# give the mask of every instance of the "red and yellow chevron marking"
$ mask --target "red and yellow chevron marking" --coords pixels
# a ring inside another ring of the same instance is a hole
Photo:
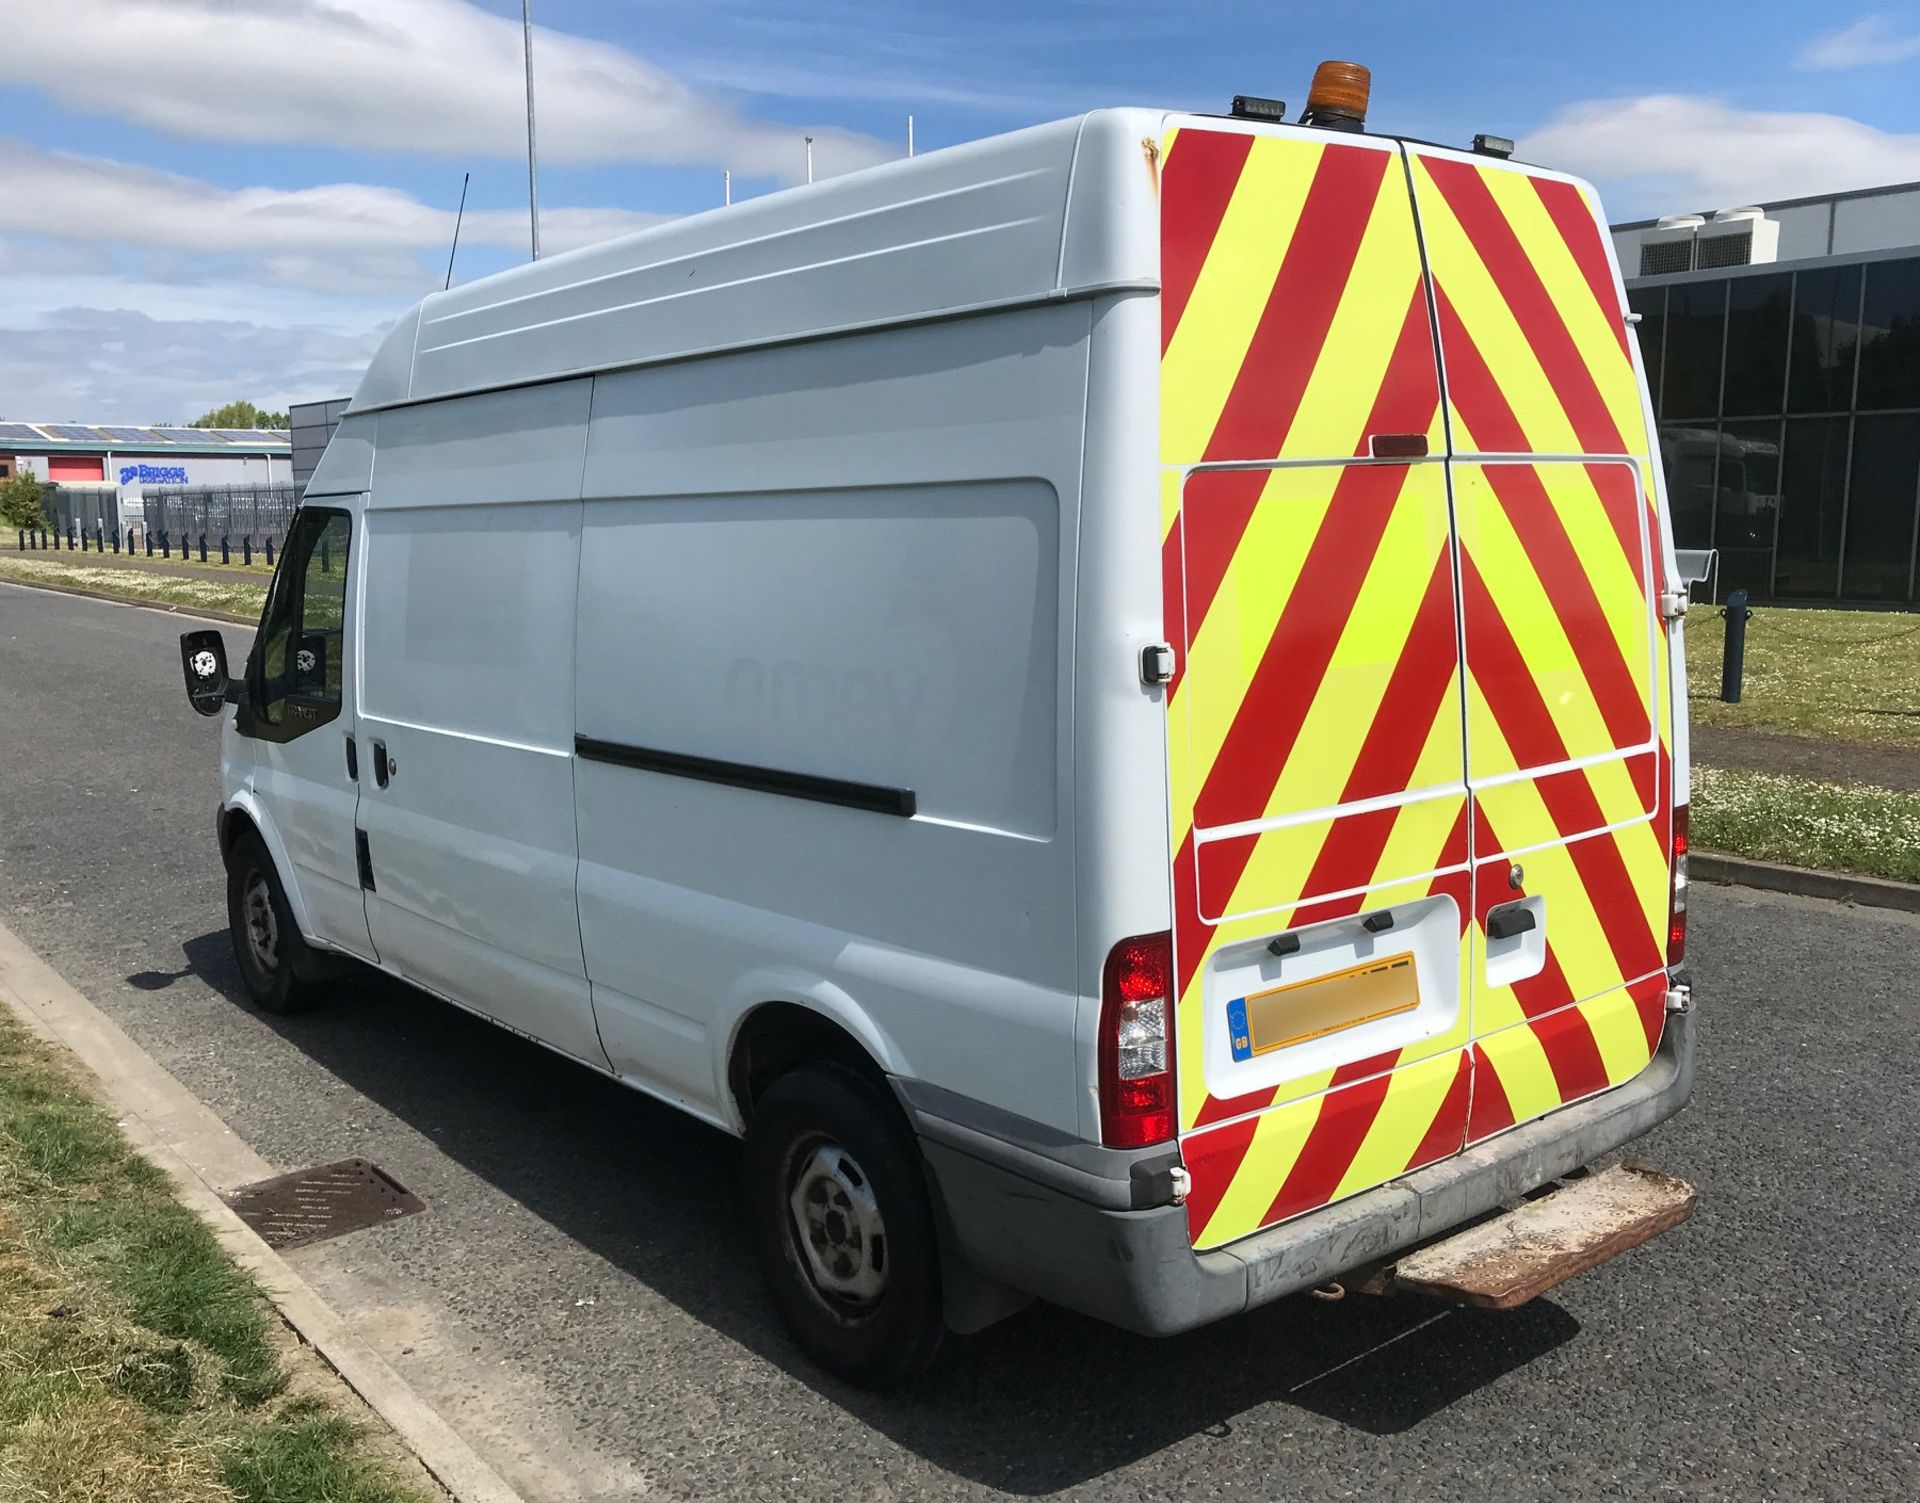
[[[1667,661],[1655,625],[1657,535],[1641,387],[1595,210],[1577,187],[1498,166],[1412,154],[1410,170],[1392,144],[1187,127],[1168,136],[1162,194],[1163,573],[1169,638],[1183,647],[1168,699],[1181,1115],[1193,1243],[1208,1248],[1378,1184],[1484,1136],[1631,1078],[1659,1042],[1669,817]],[[1436,897],[1451,901],[1461,929],[1458,1020],[1442,1037],[1219,1099],[1207,1090],[1205,984],[1212,956],[1244,941],[1360,911]],[[1485,984],[1486,911],[1520,895],[1544,900],[1546,948],[1540,972],[1508,987]],[[1410,433],[1450,460],[1452,496],[1440,465],[1365,463],[1372,435]]]
[[[1166,467],[1164,568],[1169,639],[1183,646],[1169,707],[1182,1121],[1195,1245],[1213,1246],[1459,1149],[1465,1133],[1470,1063],[1466,1009],[1448,1035],[1224,1102],[1207,1095],[1202,1046],[1206,961],[1225,944],[1373,907],[1445,896],[1465,926],[1471,911],[1455,590],[1445,481],[1439,465],[1340,464],[1368,454],[1371,434],[1426,434],[1434,454],[1445,445],[1429,309],[1402,162],[1391,146],[1186,129],[1169,137],[1163,185],[1162,459]]]
[[[1649,1061],[1660,1037],[1670,832],[1671,709],[1664,638],[1656,625],[1658,535],[1641,384],[1595,207],[1576,185],[1502,166],[1411,152],[1411,170],[1434,292],[1454,453],[1517,456],[1514,461],[1454,462],[1452,475],[1459,534],[1476,877],[1473,945],[1483,950],[1486,910],[1524,894],[1546,900],[1547,964],[1515,987],[1488,987],[1480,976],[1473,993],[1473,1099],[1469,1142],[1631,1078]],[[1518,889],[1507,878],[1516,862],[1525,874]]]

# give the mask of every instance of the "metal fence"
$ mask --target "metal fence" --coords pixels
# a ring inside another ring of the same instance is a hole
[[[111,537],[120,523],[120,510],[117,490],[109,486],[76,486],[52,484],[44,487],[42,507],[53,532],[61,535],[82,534],[89,536],[99,533]]]
[[[147,487],[140,501],[124,508],[115,487],[44,484],[42,490],[43,527],[15,529],[15,548],[136,553],[173,557],[254,563],[256,556],[270,566],[291,525],[299,505],[299,488],[289,482],[225,487]]]
[[[215,548],[224,537],[235,550],[245,542],[250,548],[263,550],[270,539],[277,548],[284,540],[298,505],[298,489],[290,482],[244,486],[212,487],[146,487],[143,491],[144,526],[148,536],[181,542],[206,537]]]

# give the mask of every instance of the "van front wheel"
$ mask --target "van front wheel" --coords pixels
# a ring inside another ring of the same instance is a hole
[[[861,1387],[888,1388],[926,1369],[936,1356],[945,1332],[934,1216],[922,1168],[910,1136],[873,1085],[842,1066],[807,1065],[781,1076],[765,1091],[748,1125],[745,1166],[749,1221],[761,1270],[784,1320],[808,1355],[834,1374]]]
[[[306,967],[310,953],[292,917],[285,893],[269,852],[258,834],[248,829],[239,835],[227,856],[228,900],[231,938],[238,968],[251,998],[264,1011],[277,1014],[297,1013],[317,1000],[317,986],[295,972]]]

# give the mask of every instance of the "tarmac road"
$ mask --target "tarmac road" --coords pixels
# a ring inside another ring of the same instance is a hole
[[[371,979],[307,1018],[269,1020],[238,1001],[211,819],[217,802],[216,727],[186,707],[175,644],[181,618],[0,585],[0,901],[7,922],[272,1162],[289,1168],[366,1153],[427,1199],[428,1213],[294,1253],[300,1272],[531,1498],[1052,1496],[1152,1498],[1920,1498],[1920,1329],[1914,1236],[1920,1229],[1920,921],[1736,889],[1696,889],[1692,945],[1704,1051],[1696,1104],[1637,1151],[1698,1184],[1702,1207],[1688,1225],[1512,1314],[1473,1314],[1411,1300],[1292,1301],[1174,1341],[1151,1343],[1045,1307],[952,1346],[937,1373],[908,1395],[882,1399],[851,1392],[812,1371],[786,1341],[756,1287],[736,1208],[737,1148],[725,1137],[407,988]],[[228,629],[236,662],[249,633]]]

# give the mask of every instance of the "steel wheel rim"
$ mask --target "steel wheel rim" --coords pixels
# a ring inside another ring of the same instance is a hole
[[[837,1318],[852,1324],[871,1314],[885,1294],[890,1272],[890,1246],[880,1208],[869,1177],[843,1146],[818,1137],[796,1146],[789,1158],[787,1203],[789,1244],[817,1299]]]
[[[258,968],[268,974],[276,973],[278,966],[278,925],[270,887],[263,873],[256,869],[249,871],[243,891],[242,904],[243,927],[250,955]]]

